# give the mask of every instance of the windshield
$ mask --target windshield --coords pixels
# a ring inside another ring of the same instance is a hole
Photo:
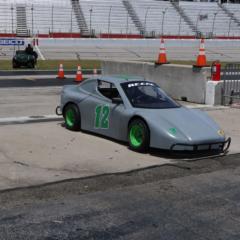
[[[130,82],[122,83],[121,85],[124,91],[127,96],[133,107],[140,108],[162,109],[165,108],[177,108],[181,106],[165,94],[163,90],[162,90],[154,83],[149,82],[145,81],[133,81],[135,82]]]

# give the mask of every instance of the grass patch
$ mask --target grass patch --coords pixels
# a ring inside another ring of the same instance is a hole
[[[37,70],[58,70],[59,64],[62,63],[64,67],[64,70],[75,70],[77,69],[77,65],[80,64],[83,70],[84,69],[93,69],[95,68],[100,69],[101,67],[101,61],[99,60],[52,60],[48,60],[42,61],[44,60],[38,60],[38,63],[36,67]],[[13,70],[12,65],[12,61],[10,60],[0,60],[0,70]],[[187,65],[192,65],[196,64],[196,61],[190,61],[174,60],[170,60],[170,63],[174,64]],[[221,62],[222,68],[226,67],[227,62]],[[208,61],[207,63],[210,67],[212,63],[212,62]],[[153,61],[147,61],[147,60],[144,62],[155,62]],[[144,61],[140,61],[138,62],[142,62]]]
[[[10,60],[0,60],[0,70],[12,70],[12,61]]]
[[[92,69],[97,68],[97,69],[101,68],[101,61],[95,60],[51,60],[46,60],[44,61],[39,59],[36,68],[38,70],[57,70],[59,66],[60,63],[62,63],[64,67],[64,70],[73,70],[77,69],[77,65],[81,64],[82,69]],[[12,65],[12,61],[10,60],[0,60],[0,70],[13,70]]]

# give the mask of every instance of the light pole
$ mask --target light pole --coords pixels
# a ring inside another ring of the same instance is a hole
[[[146,24],[148,12],[150,8],[151,7],[148,7],[145,13],[144,26],[144,35],[146,35]]]
[[[197,33],[198,31],[198,24],[201,14],[201,10],[200,10],[198,15],[197,15],[196,28]]]
[[[51,19],[51,25],[52,35],[53,37],[53,33],[54,29],[53,30],[54,26],[54,22],[53,24],[54,18],[53,20],[54,12],[54,5],[52,5],[52,9],[51,16],[52,14]]]
[[[129,24],[128,13],[127,11],[126,18],[126,39],[128,36],[128,30]]]
[[[216,17],[218,13],[219,12],[215,12],[214,14],[212,28],[212,36],[214,33],[214,29]]]
[[[231,24],[232,18],[230,18],[228,30],[228,38],[230,34]]]
[[[162,37],[164,33],[164,22],[165,16],[167,9],[166,7],[164,11],[162,11],[162,21],[161,32]]]
[[[34,34],[34,20],[33,11],[34,9],[32,4],[31,9],[32,17],[31,21],[32,19],[31,25],[32,23],[32,37]]]
[[[70,26],[70,30],[71,36],[72,38],[73,32],[73,5],[71,9],[71,13]]]
[[[93,11],[92,6],[89,10],[90,18],[90,37],[92,37],[92,13]]]
[[[178,36],[180,36],[181,24],[182,18],[180,14],[179,25],[178,32]]]
[[[12,30],[12,35],[14,32],[14,24],[13,21],[14,23],[13,16],[13,11],[14,9],[12,4],[11,9],[11,16]]]
[[[110,29],[110,25],[111,21],[110,23],[111,18],[111,14],[112,6],[110,6],[108,18],[108,36],[109,38]]]

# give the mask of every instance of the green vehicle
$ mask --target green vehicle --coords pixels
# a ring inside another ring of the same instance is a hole
[[[28,68],[34,68],[37,62],[37,54],[34,50],[32,54],[27,53],[25,50],[17,50],[15,55],[14,56],[12,60],[12,67],[15,68],[25,67]]]

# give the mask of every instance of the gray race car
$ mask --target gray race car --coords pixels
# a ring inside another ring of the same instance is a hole
[[[61,105],[57,107],[56,111],[58,115],[63,115],[67,129],[76,131],[81,129],[87,131],[92,132],[122,141],[128,142],[131,149],[140,152],[145,152],[149,147],[168,150],[190,151],[213,150],[221,152],[226,151],[229,147],[231,140],[230,138],[226,139],[224,132],[207,114],[199,110],[183,107],[172,99],[156,84],[138,77],[120,76],[103,76],[98,78],[85,80],[78,85],[68,85],[64,86],[61,94]]]

